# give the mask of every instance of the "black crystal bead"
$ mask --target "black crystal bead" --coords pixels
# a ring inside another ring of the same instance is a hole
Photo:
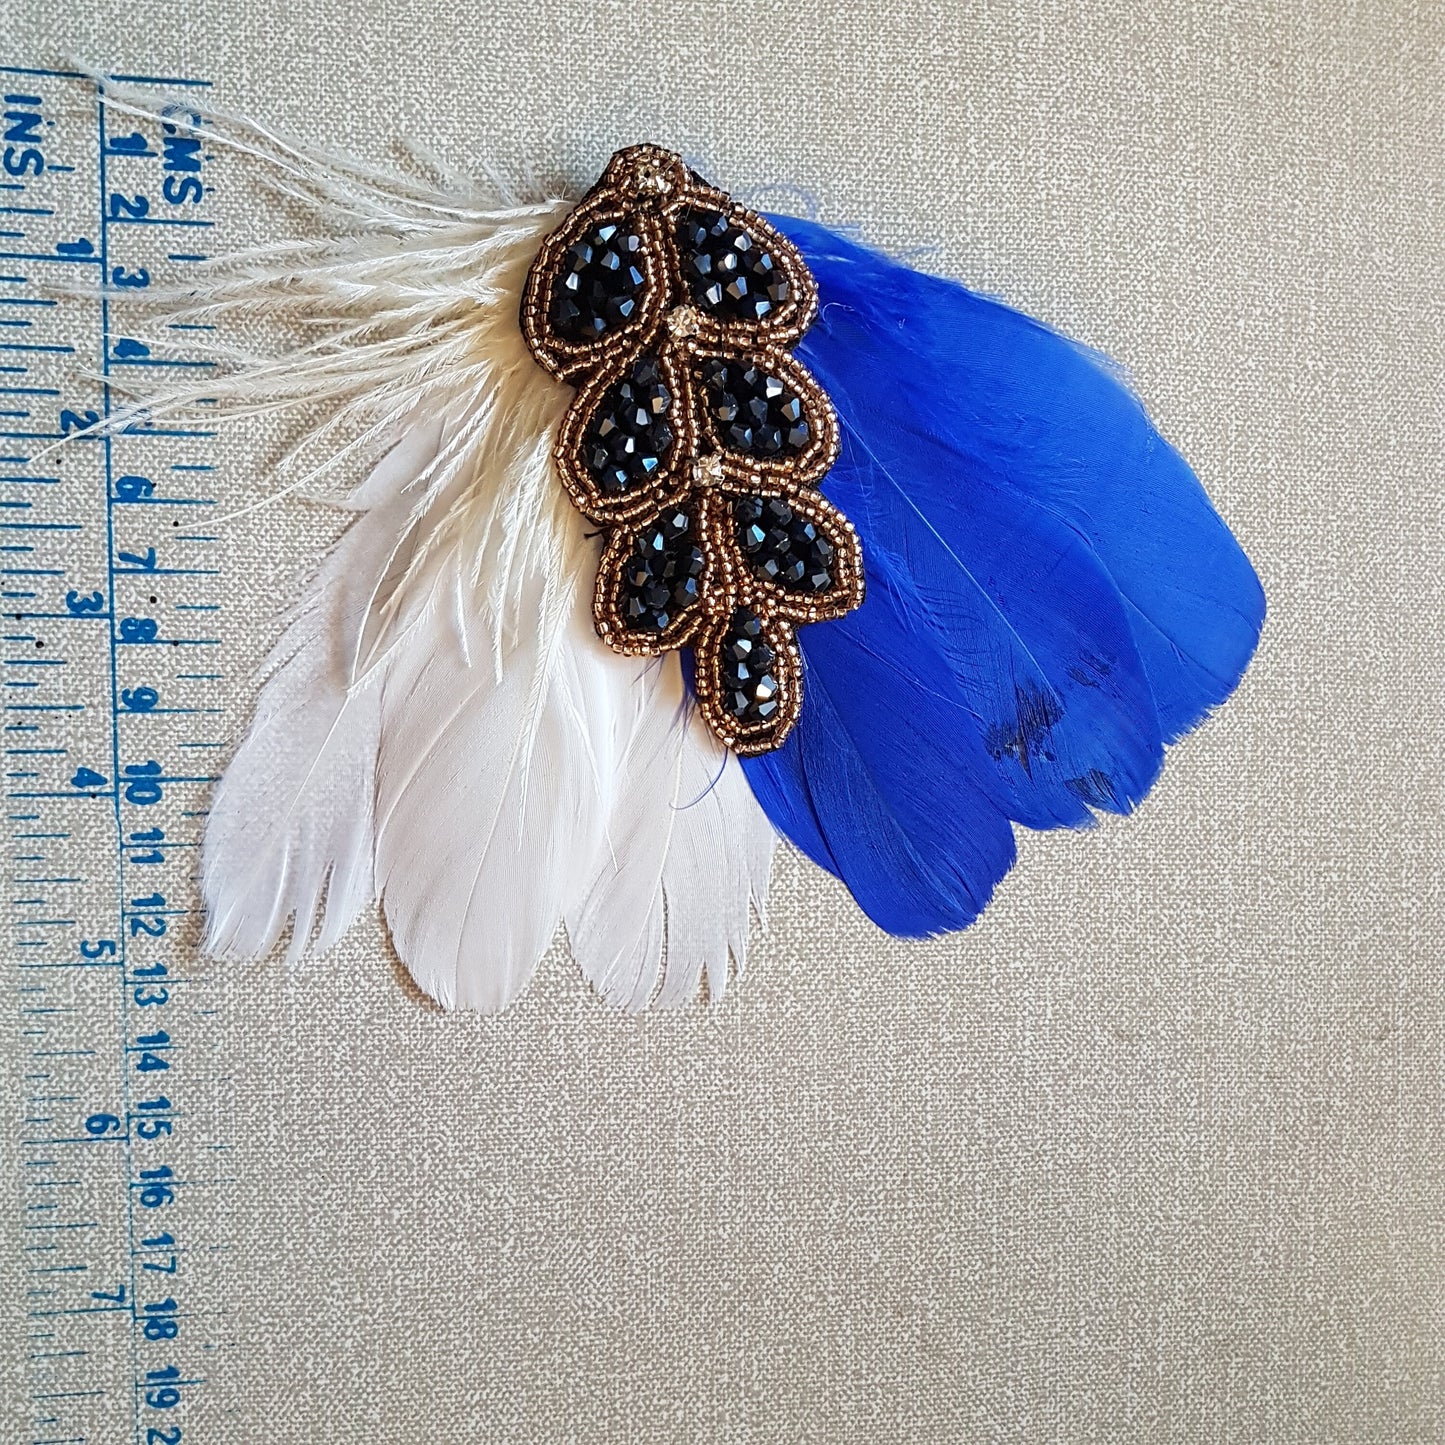
[[[692,517],[684,510],[674,507],[639,530],[621,573],[621,613],[628,630],[661,634],[674,622],[679,614],[698,601],[705,558],[694,532]]]
[[[754,322],[764,319],[789,300],[789,281],[771,253],[759,244],[758,240],[724,214],[710,209],[688,209],[679,217],[676,233],[684,280],[695,303],[720,319]]]
[[[734,500],[731,511],[737,527],[738,544],[757,576],[788,591],[819,593],[833,587],[835,548],[807,516],[797,512],[782,498],[746,496]]]
[[[766,458],[797,454],[807,446],[811,434],[800,396],[781,380],[752,362],[727,360],[714,357],[703,361],[699,374],[705,391],[705,405],[720,443],[734,452]]]
[[[726,712],[742,724],[768,722],[777,715],[781,702],[776,653],[766,640],[760,619],[751,610],[740,607],[734,611],[722,641],[720,665],[721,703]]]
[[[617,496],[646,485],[659,473],[676,437],[668,416],[673,401],[657,359],[649,356],[638,357],[626,374],[605,393],[584,432],[582,452],[586,467],[602,492]]]
[[[567,249],[560,266],[551,301],[551,323],[560,336],[572,343],[592,342],[622,326],[636,317],[645,281],[642,263],[642,240],[636,233],[615,222],[596,227]]]

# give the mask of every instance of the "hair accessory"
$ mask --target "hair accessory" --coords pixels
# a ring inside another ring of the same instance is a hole
[[[201,868],[213,952],[260,955],[290,927],[290,955],[327,949],[371,900],[380,899],[397,950],[422,988],[445,1005],[500,1009],[520,991],[562,923],[581,969],[607,999],[630,1008],[721,995],[763,901],[778,833],[837,876],[876,924],[901,936],[940,934],[971,923],[1015,859],[1014,828],[1078,828],[1135,806],[1156,780],[1166,749],[1230,695],[1257,645],[1265,600],[1250,564],[1191,472],[1107,362],[1006,306],[905,266],[812,220],[755,215],[655,145],[620,151],[584,199],[522,203],[452,181],[422,184],[328,159],[242,121],[210,115],[206,139],[271,159],[291,196],[310,202],[324,236],[209,266],[197,291],[168,299],[171,322],[304,316],[313,339],[287,356],[253,358],[196,391],[246,415],[301,406],[315,419],[295,486],[348,477],[350,524],[318,569],[270,660],[255,719],[214,796]]]

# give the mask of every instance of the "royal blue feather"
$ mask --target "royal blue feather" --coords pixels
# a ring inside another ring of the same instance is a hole
[[[1013,860],[1011,821],[1037,828],[1086,825],[1095,810],[1127,812],[1155,781],[1165,745],[1191,729],[1235,687],[1257,643],[1265,602],[1253,569],[1194,476],[1105,361],[1027,317],[948,281],[915,272],[809,221],[771,218],[801,249],[819,285],[820,316],[796,352],[833,398],[842,422],[843,452],[823,487],[859,530],[869,598],[850,616],[802,630],[806,698],[801,719],[782,749],[744,764],[755,792],[778,828],[847,883],[871,918],[893,933],[926,934],[958,929],[974,917]]]
[[[869,597],[865,606],[833,623],[815,626],[809,639],[803,717],[782,749],[745,761],[750,783],[776,825],[808,855],[841,878],[869,917],[891,933],[912,936],[962,929],[976,917],[1015,858],[1014,839],[968,703],[936,649],[937,635],[918,625],[919,601],[893,558],[880,546],[869,555]]]

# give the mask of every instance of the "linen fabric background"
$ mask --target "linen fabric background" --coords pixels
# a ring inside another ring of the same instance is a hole
[[[226,1356],[215,1372],[227,1442],[1437,1441],[1445,1437],[1445,1023],[1442,428],[1445,9],[1405,0],[1193,4],[1193,0],[973,3],[441,0],[152,0],[145,6],[0,0],[0,29],[17,64],[76,54],[104,67],[207,76],[224,105],[372,158],[419,140],[453,163],[590,182],[615,146],[649,138],[684,151],[724,186],[777,209],[804,207],[1030,311],[1125,363],[1164,431],[1191,459],[1262,573],[1272,608],[1260,654],[1236,699],[1175,753],[1140,813],[1082,836],[1023,836],[1021,862],[982,921],[962,937],[908,944],[876,933],[833,880],[786,853],[748,974],[719,1008],[629,1019],[598,1002],[558,946],[521,1002],[499,1018],[440,1015],[405,986],[374,918],[319,965],[219,968],[224,1027],[215,1103],[230,1119]],[[337,525],[329,513],[285,502],[231,523],[225,705],[239,730],[290,578]],[[237,505],[264,486],[276,436],[232,433],[224,473]],[[18,1401],[23,1281],[6,1267],[6,1382]],[[236,244],[257,232],[252,178],[235,162],[224,173]]]

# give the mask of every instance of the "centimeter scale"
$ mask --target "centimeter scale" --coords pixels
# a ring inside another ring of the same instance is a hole
[[[226,1346],[220,1300],[225,1173],[218,987],[195,966],[196,859],[209,786],[224,745],[220,704],[220,540],[206,523],[216,515],[217,458],[206,427],[139,416],[109,437],[94,432],[156,368],[205,368],[184,328],[172,328],[164,348],[139,338],[152,325],[137,302],[149,287],[176,284],[214,248],[213,155],[186,127],[121,114],[89,77],[47,70],[4,68],[0,163],[0,577],[8,875],[6,948],[16,1017],[7,1064],[21,1110],[11,1117],[7,1151],[29,1374],[23,1439],[41,1445],[86,1441],[171,1445],[226,1437],[214,1376]],[[125,75],[116,79],[184,96],[200,82]]]

